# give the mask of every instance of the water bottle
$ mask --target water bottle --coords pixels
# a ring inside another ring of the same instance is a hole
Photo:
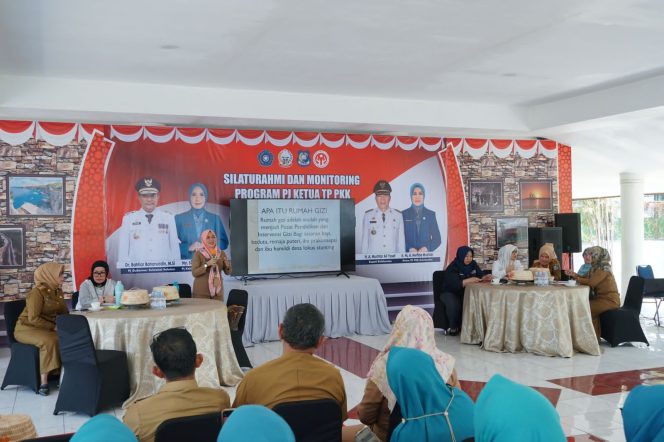
[[[115,305],[120,307],[121,303],[121,296],[124,290],[124,288],[123,284],[119,279],[116,284],[114,289],[115,299]]]
[[[151,308],[156,309],[162,309],[166,308],[166,301],[162,291],[155,291],[152,293],[151,300]]]

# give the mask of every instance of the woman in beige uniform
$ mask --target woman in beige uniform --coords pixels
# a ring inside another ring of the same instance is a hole
[[[614,277],[612,273],[610,256],[607,250],[598,246],[593,246],[583,251],[584,258],[589,255],[591,268],[586,278],[572,271],[565,271],[572,278],[577,280],[580,284],[589,286],[594,293],[590,300],[590,305],[592,320],[598,342],[601,336],[600,321],[599,316],[606,311],[620,308],[620,297]]]
[[[194,298],[202,298],[224,300],[223,283],[221,272],[228,274],[231,272],[231,264],[224,252],[217,245],[217,237],[213,230],[208,229],[203,231],[201,235],[201,242],[204,246],[196,251],[192,259],[191,267],[194,280],[192,293]]]
[[[65,303],[62,288],[64,277],[64,265],[53,262],[40,265],[34,273],[35,286],[28,294],[26,300],[26,306],[18,319],[14,333],[16,340],[21,343],[34,345],[39,348],[41,382],[38,393],[44,396],[50,394],[47,379],[49,372],[59,369],[61,366],[55,320],[57,315],[68,314],[68,309]]]

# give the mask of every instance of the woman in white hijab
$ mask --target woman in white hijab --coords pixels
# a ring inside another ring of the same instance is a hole
[[[493,278],[499,278],[510,277],[511,272],[517,270],[523,270],[523,267],[521,263],[517,258],[518,251],[517,247],[511,244],[507,244],[499,249],[498,258],[493,264],[492,271]]]

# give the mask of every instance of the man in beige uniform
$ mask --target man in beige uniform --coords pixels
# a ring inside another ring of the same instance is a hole
[[[198,387],[195,377],[195,369],[199,367],[203,361],[203,356],[196,353],[196,345],[190,333],[186,329],[174,328],[165,331],[155,336],[150,346],[155,364],[153,374],[158,377],[166,379],[166,384],[153,396],[136,401],[128,407],[123,419],[124,423],[130,428],[141,442],[153,442],[157,428],[162,422],[173,418],[218,412],[230,406],[230,397],[224,390]]]
[[[347,419],[347,398],[343,381],[338,368],[315,356],[314,352],[324,341],[323,331],[325,326],[323,314],[312,304],[305,303],[293,306],[288,309],[278,330],[279,336],[283,343],[283,355],[249,371],[238,386],[233,407],[249,404],[258,404],[271,408],[281,403],[317,399],[332,399],[338,402],[341,408],[342,422]],[[363,427],[355,425],[343,428],[344,440],[354,440],[354,434]]]

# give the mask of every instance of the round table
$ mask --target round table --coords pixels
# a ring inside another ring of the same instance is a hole
[[[123,405],[124,408],[138,399],[155,394],[165,382],[152,374],[153,361],[149,345],[154,335],[169,328],[184,327],[191,333],[197,346],[197,352],[202,354],[204,359],[202,364],[196,371],[196,379],[199,386],[218,388],[222,385],[236,386],[244,375],[239,366],[233,349],[225,304],[219,301],[203,299],[181,299],[179,304],[169,306],[165,309],[152,309],[148,308],[92,311],[81,312],[88,320],[94,343],[97,349],[123,350],[127,353],[130,377],[130,396]]]
[[[488,283],[475,283],[465,287],[461,338],[461,342],[468,344],[481,344],[485,350],[500,352],[529,352],[541,355],[571,357],[575,350],[593,355],[600,355],[598,342],[593,329],[589,303],[589,291],[587,286],[570,286],[560,285],[536,286],[531,284],[523,285],[513,283],[496,285]]]

